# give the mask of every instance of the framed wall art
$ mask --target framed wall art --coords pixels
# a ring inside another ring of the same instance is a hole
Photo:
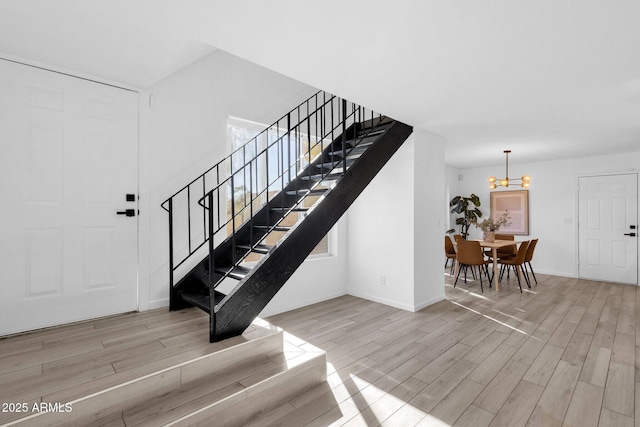
[[[504,234],[525,235],[529,235],[529,220],[528,197],[528,190],[517,190],[515,191],[495,191],[490,193],[490,201],[491,217],[497,219],[506,212],[509,212],[511,225],[500,228],[499,233]]]

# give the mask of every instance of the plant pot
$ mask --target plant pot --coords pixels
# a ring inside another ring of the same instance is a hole
[[[495,240],[495,232],[491,231],[485,231],[483,235],[483,240],[487,242],[494,242]]]

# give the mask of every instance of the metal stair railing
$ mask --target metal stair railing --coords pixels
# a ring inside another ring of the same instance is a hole
[[[208,243],[209,254],[213,254],[215,246],[231,237],[233,264],[237,265],[250,251],[236,260],[235,234],[245,223],[254,220],[254,214],[277,197],[284,199],[283,189],[306,174],[309,181],[308,187],[299,190],[312,190],[334,169],[314,171],[312,165],[317,158],[324,155],[325,148],[342,134],[342,152],[337,163],[330,154],[329,162],[336,167],[340,163],[343,174],[347,169],[346,131],[352,125],[368,120],[372,123],[383,120],[383,116],[363,107],[320,90],[271,125],[169,197],[160,205],[169,213],[169,278],[171,289],[176,285],[177,271],[191,258]],[[258,239],[253,239],[253,227],[250,227],[250,247],[260,244],[266,233]],[[321,175],[321,179],[313,185],[310,180],[313,175]],[[212,281],[214,268],[211,256],[209,270]],[[305,197],[301,197],[289,211],[297,206]],[[271,231],[279,224],[268,224]],[[217,282],[230,274],[230,269]]]

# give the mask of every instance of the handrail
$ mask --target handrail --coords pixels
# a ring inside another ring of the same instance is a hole
[[[200,175],[170,196],[160,205],[168,212],[169,210],[165,206],[169,201],[171,199],[178,195],[188,187],[196,182],[209,172],[215,169],[231,158],[235,154],[243,150],[247,145],[278,124],[281,120],[285,119],[290,112],[295,110],[324,91],[318,91],[313,95],[276,121],[272,125],[267,127],[252,139],[235,150],[229,155],[217,163]],[[333,95],[331,99],[318,107],[311,114],[316,112],[337,96]]]
[[[347,170],[345,141],[347,128],[356,123],[368,120],[369,111],[372,123],[376,113],[323,91],[318,91],[279,119],[169,197],[160,206],[169,213],[169,250],[170,285],[174,287],[174,274],[180,267],[205,245],[209,242],[209,252],[213,254],[216,244],[232,235],[248,221],[253,221],[255,213],[277,197],[284,197],[282,191],[293,181],[302,176],[320,175],[323,179],[341,164],[343,172]],[[316,173],[314,164],[318,155],[322,156],[328,141],[333,141],[342,133],[343,151],[339,163],[334,161],[333,154],[328,162],[333,166],[327,170],[320,168]],[[232,238],[233,265],[237,265],[249,252],[236,258],[236,238]],[[250,247],[261,243],[266,234],[257,239],[253,239],[253,226],[251,232]],[[272,229],[280,223],[281,219],[275,225],[268,221],[268,226]],[[311,190],[320,184],[310,184],[306,189]],[[210,271],[214,270],[213,260],[210,260]],[[294,206],[301,204],[301,197]]]

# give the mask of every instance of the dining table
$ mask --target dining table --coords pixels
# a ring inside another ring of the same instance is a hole
[[[499,291],[498,261],[497,250],[501,248],[512,246],[516,246],[521,242],[513,240],[494,240],[493,242],[477,239],[483,249],[484,248],[491,249],[491,255],[493,262],[493,275],[495,286],[495,290]]]

